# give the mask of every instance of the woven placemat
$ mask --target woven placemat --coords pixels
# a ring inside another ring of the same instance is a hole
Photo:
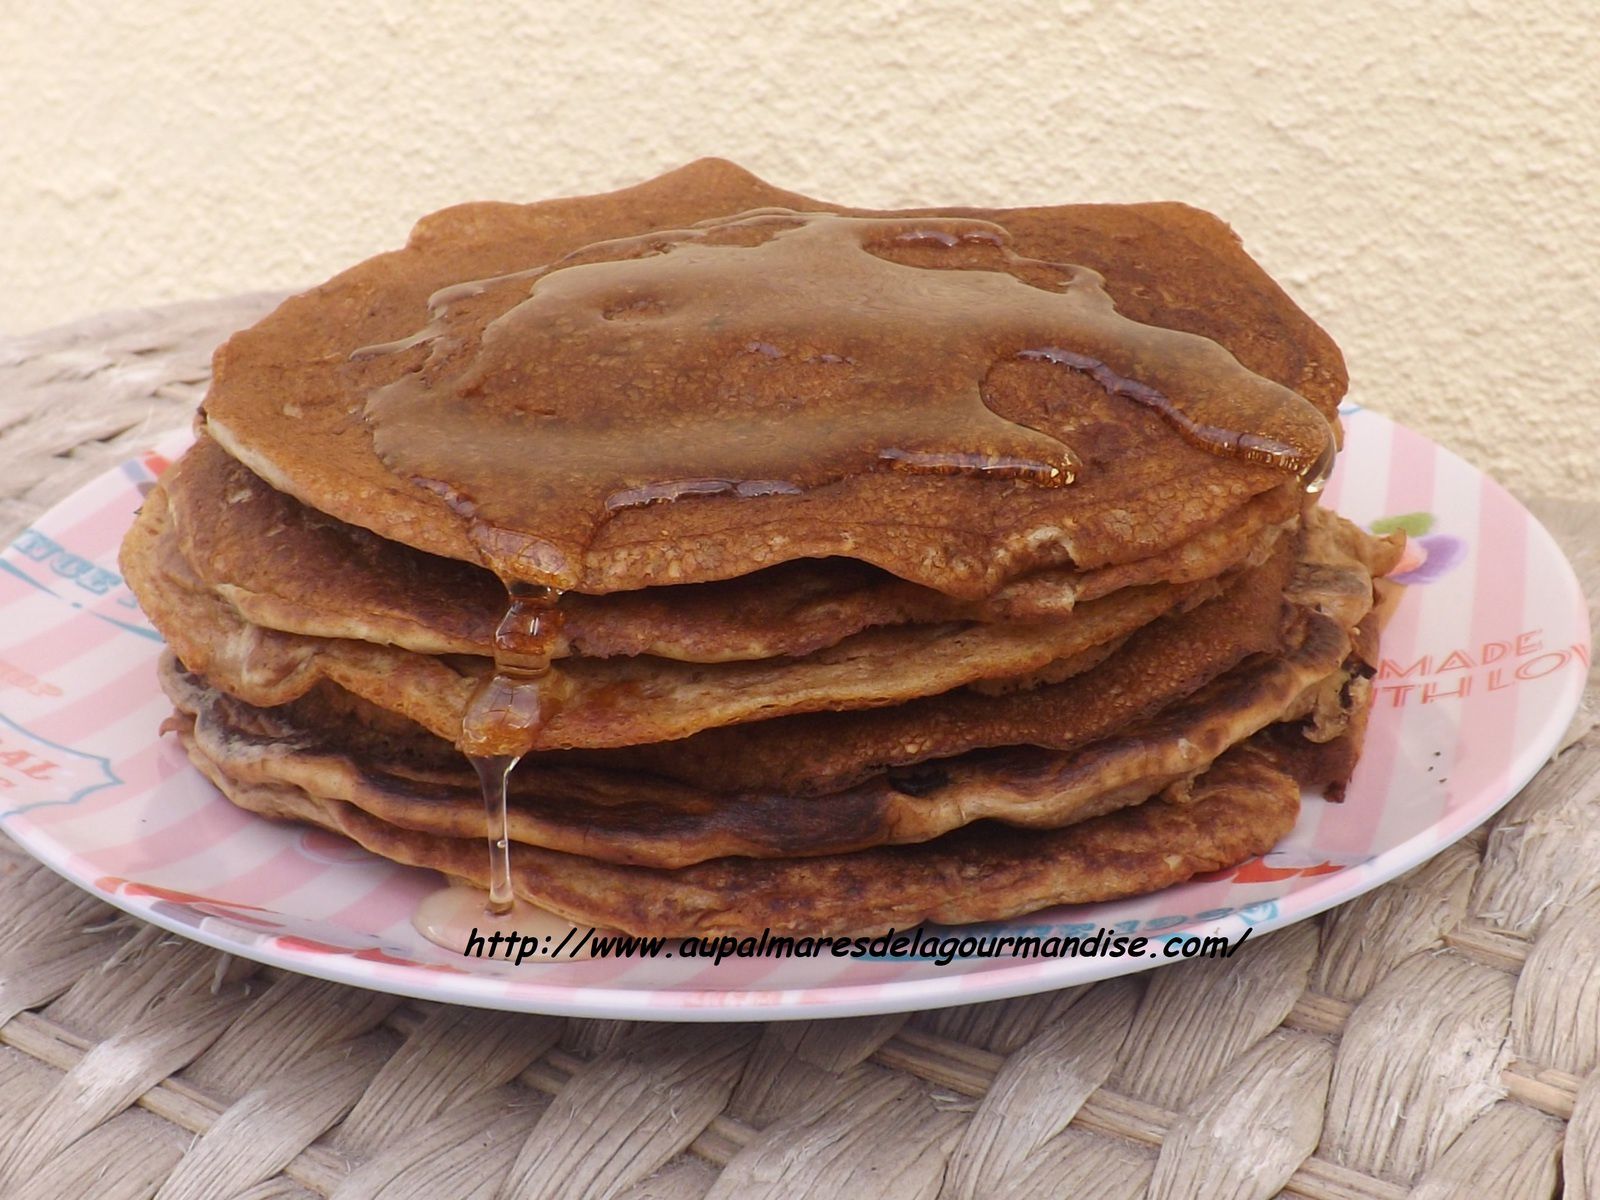
[[[1228,962],[1192,962],[1086,988],[914,1015],[760,1025],[670,1026],[509,1015],[407,1001],[262,968],[163,933],[106,907],[32,862],[0,835],[0,1196],[6,1200],[291,1198],[446,1200],[457,1198],[943,1197],[1382,1200],[1463,1198],[1600,1200],[1600,744],[1593,674],[1588,701],[1565,750],[1495,822],[1405,877],[1327,915],[1253,941]],[[104,316],[0,345],[0,530],[8,539],[44,507],[190,414],[205,385],[211,346],[276,302],[263,295]],[[1600,506],[1536,505],[1576,562],[1590,595],[1600,594]]]

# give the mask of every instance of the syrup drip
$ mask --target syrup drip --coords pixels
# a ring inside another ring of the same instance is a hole
[[[1327,422],[1304,398],[1251,372],[1210,339],[1134,322],[1117,313],[1097,272],[1017,256],[1000,225],[966,218],[874,218],[764,209],[681,229],[598,243],[541,268],[445,288],[430,298],[428,323],[409,337],[354,354],[369,391],[364,412],[378,455],[393,472],[438,492],[464,519],[484,562],[503,577],[568,589],[581,583],[585,553],[602,525],[622,510],[690,498],[782,497],[875,471],[987,477],[1045,487],[1070,485],[1081,464],[1068,444],[988,409],[981,386],[996,364],[1017,358],[1051,361],[1089,374],[1110,391],[1154,409],[1186,439],[1204,449],[1310,477],[1332,446]]]
[[[511,910],[513,899],[508,820],[508,782],[512,770],[561,703],[561,677],[550,669],[550,651],[560,627],[559,593],[545,586],[514,582],[508,586],[508,608],[494,635],[495,669],[471,697],[463,722],[461,745],[478,774],[482,788],[489,855],[489,913],[503,914]]]
[[[505,755],[489,756],[468,756],[480,778],[486,821],[486,835],[489,853],[489,885],[486,909],[492,915],[502,915],[510,911],[514,901],[510,860],[510,844],[508,824],[508,785],[510,773],[518,761],[518,757]]]
[[[1300,476],[1303,490],[1308,496],[1315,496],[1323,491],[1333,472],[1336,460],[1337,448],[1330,430],[1330,436],[1321,454],[1311,466],[1302,471]]]

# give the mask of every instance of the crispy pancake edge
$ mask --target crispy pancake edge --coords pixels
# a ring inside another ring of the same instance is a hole
[[[768,929],[780,934],[856,934],[932,920],[950,925],[999,920],[1056,905],[1097,902],[1156,891],[1204,872],[1224,869],[1271,848],[1293,825],[1299,810],[1299,785],[1263,751],[1250,744],[1230,751],[1199,779],[1184,802],[1156,799],[1054,831],[1019,830],[984,821],[931,842],[806,859],[720,859],[673,871],[613,864],[518,844],[512,847],[513,884],[518,896],[573,921],[642,935],[743,934]],[[185,733],[193,761],[237,806],[270,818],[299,820],[349,837],[370,851],[402,864],[431,868],[482,888],[488,882],[482,840],[434,837],[394,827],[340,801],[316,798],[296,787],[237,783],[196,748]]]

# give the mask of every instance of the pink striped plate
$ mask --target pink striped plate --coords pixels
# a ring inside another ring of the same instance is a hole
[[[159,642],[116,572],[116,548],[142,493],[187,439],[175,434],[150,453],[98,479],[46,514],[0,556],[0,827],[51,868],[115,906],[213,947],[308,974],[395,993],[486,1007],[601,1017],[714,1020],[844,1015],[940,1006],[1046,990],[1161,964],[1167,957],[925,960],[884,959],[730,960],[716,966],[683,957],[513,966],[447,953],[416,936],[408,920],[418,900],[438,886],[435,875],[381,861],[341,838],[262,820],[231,807],[187,762],[175,740],[156,733],[169,708],[153,680]],[[1371,412],[1346,408],[1348,443],[1326,501],[1371,529],[1405,528],[1413,547],[1396,574],[1410,585],[1386,633],[1367,750],[1343,804],[1308,795],[1299,824],[1274,852],[1232,870],[1135,900],[1052,910],[982,931],[1046,935],[1109,929],[1152,939],[1269,931],[1355,897],[1413,867],[1483,822],[1514,795],[1550,756],[1581,698],[1590,654],[1587,609],[1570,566],[1545,530],[1497,484],[1445,450]]]

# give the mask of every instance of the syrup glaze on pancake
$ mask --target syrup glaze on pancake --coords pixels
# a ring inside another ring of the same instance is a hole
[[[1250,371],[1211,339],[1134,322],[1118,314],[1095,271],[1017,256],[1002,226],[969,218],[877,218],[769,209],[582,248],[545,267],[445,288],[429,299],[429,325],[399,342],[355,351],[357,359],[401,357],[404,371],[369,394],[363,411],[377,455],[397,475],[442,496],[466,521],[478,558],[503,579],[568,590],[584,583],[586,554],[601,524],[620,510],[718,495],[760,504],[875,471],[1020,480],[1046,489],[1070,485],[1082,465],[1046,411],[1029,427],[986,406],[981,386],[1000,361],[1047,362],[1160,414],[1194,446],[1304,476],[1332,464],[1333,434],[1325,419],[1306,399]],[[913,263],[895,260],[905,250],[923,250]]]

